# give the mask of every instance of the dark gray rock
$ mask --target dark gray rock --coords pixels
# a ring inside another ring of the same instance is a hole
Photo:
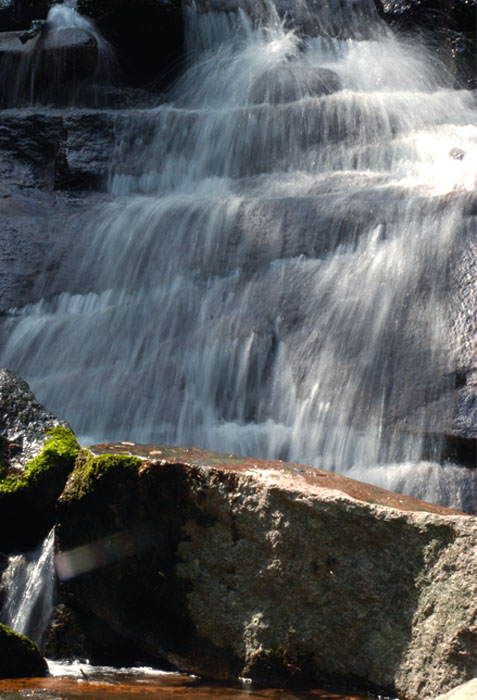
[[[40,271],[51,283],[41,289],[40,296],[61,292],[66,288],[71,270],[63,265],[65,273],[57,274],[59,265],[71,247],[80,222],[79,214],[84,206],[92,206],[98,197],[92,190],[101,189],[115,148],[117,130],[130,119],[113,111],[32,109],[14,109],[0,111],[0,170],[2,174],[0,189],[0,313],[12,307],[18,307],[37,299],[36,284]],[[59,224],[52,227],[53,220]]]
[[[9,185],[21,188],[38,188],[44,190],[62,189],[86,190],[100,187],[101,181],[107,170],[115,145],[115,124],[127,119],[109,111],[71,110],[64,112],[57,110],[44,110],[31,108],[26,110],[4,110],[0,115],[0,164],[5,188]]]
[[[0,369],[0,458],[10,468],[22,470],[27,462],[40,453],[44,445],[47,430],[59,426],[68,427],[67,423],[57,418],[36,400],[27,383],[8,369]]]
[[[45,74],[49,75],[52,69],[58,81],[65,81],[84,77],[94,74],[98,61],[98,46],[95,37],[89,32],[83,29],[71,27],[59,29],[48,32],[41,46]]]
[[[46,662],[40,653],[36,645],[26,637],[15,632],[4,625],[0,625],[0,678],[16,678],[37,677],[46,676],[48,673],[48,667]]]
[[[38,102],[66,102],[73,97],[77,83],[94,74],[98,63],[98,47],[96,39],[89,31],[74,27],[57,29],[52,31],[41,30],[29,33],[11,32],[0,34],[0,73],[2,77],[0,104],[7,107]]]

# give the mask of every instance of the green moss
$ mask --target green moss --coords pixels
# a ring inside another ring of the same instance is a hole
[[[22,645],[24,649],[31,652],[38,651],[38,646],[27,637],[16,632],[4,624],[0,623],[0,632],[3,637],[10,638],[16,638]]]
[[[39,455],[26,464],[23,474],[5,476],[0,483],[0,499],[13,493],[24,493],[30,491],[37,494],[42,491],[46,491],[46,496],[55,492],[56,496],[59,495],[68,475],[73,468],[76,457],[79,453],[80,447],[73,433],[69,428],[58,426],[48,431],[43,449]]]
[[[36,644],[23,635],[17,633],[5,625],[0,624],[0,678],[6,678],[36,676],[42,676],[46,675],[48,668],[46,663],[40,653]]]
[[[122,475],[127,474],[137,474],[142,463],[141,459],[137,457],[126,455],[103,455],[95,456],[87,450],[83,449],[79,454],[77,459],[75,468],[70,478],[67,489],[67,498],[79,499],[83,497],[93,490],[96,483],[100,479],[113,476],[115,480],[120,481]]]

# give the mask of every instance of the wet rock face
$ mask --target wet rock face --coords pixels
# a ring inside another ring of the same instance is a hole
[[[477,521],[473,518],[319,470],[277,462],[239,458],[183,448],[145,447],[127,443],[96,447],[83,454],[60,499],[57,532],[57,564],[62,583],[62,595],[147,652],[184,670],[221,677],[244,675],[269,682],[328,681],[395,693],[404,700],[426,700],[471,678],[475,669],[477,582]],[[131,462],[129,454],[140,456],[141,463]]]
[[[0,279],[0,313],[12,307],[19,307],[37,297],[36,280],[40,270],[49,270],[52,286],[41,294],[56,294],[66,288],[71,270],[67,269],[64,275],[57,275],[57,267],[71,248],[82,207],[93,205],[94,195],[88,196],[92,189],[101,189],[115,145],[115,124],[120,125],[125,118],[112,111],[70,110],[66,112],[36,109],[22,110],[2,110],[0,118],[0,167],[2,171],[2,182],[0,186],[0,264],[2,272]],[[52,210],[63,222],[54,233],[51,229]]]

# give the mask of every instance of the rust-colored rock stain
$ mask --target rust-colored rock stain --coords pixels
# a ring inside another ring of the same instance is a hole
[[[446,515],[469,515],[460,511],[426,502],[353,479],[317,468],[280,461],[272,461],[212,452],[198,448],[149,445],[142,445],[131,442],[98,444],[89,448],[94,454],[117,454],[134,455],[155,464],[167,465],[185,469],[190,468],[202,468],[237,474],[258,472],[274,474],[281,479],[281,485],[291,488],[295,486],[306,492],[306,488],[322,488],[340,492],[359,501],[393,508],[404,511],[418,511]]]

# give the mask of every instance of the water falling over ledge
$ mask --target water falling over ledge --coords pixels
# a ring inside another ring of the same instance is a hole
[[[387,33],[376,16],[367,25],[368,39],[343,37],[335,30],[308,38],[267,1],[258,17],[250,17],[245,3],[239,12],[202,12],[193,3],[186,9],[189,62],[166,104],[130,114],[130,128],[118,132],[116,158],[111,164],[107,200],[73,217],[70,249],[61,263],[69,277],[62,292],[50,298],[46,276],[35,287],[42,301],[10,311],[3,325],[6,340],[0,361],[26,377],[40,400],[69,422],[86,443],[130,439],[138,442],[191,445],[227,452],[308,463],[456,507],[471,507],[476,498],[471,472],[444,461],[441,435],[433,432],[434,408],[444,395],[452,413],[454,356],[449,305],[449,274],[467,226],[465,203],[474,189],[477,136],[473,95],[447,86],[443,69]],[[465,153],[461,159],[450,156],[454,148]]]
[[[3,603],[0,613],[0,621],[20,634],[25,635],[38,644],[41,644],[43,635],[47,628],[53,608],[53,601],[55,582],[54,555],[54,530],[52,529],[48,536],[37,551],[29,553],[11,555],[6,568],[3,572],[0,579],[0,588],[3,593]]]

